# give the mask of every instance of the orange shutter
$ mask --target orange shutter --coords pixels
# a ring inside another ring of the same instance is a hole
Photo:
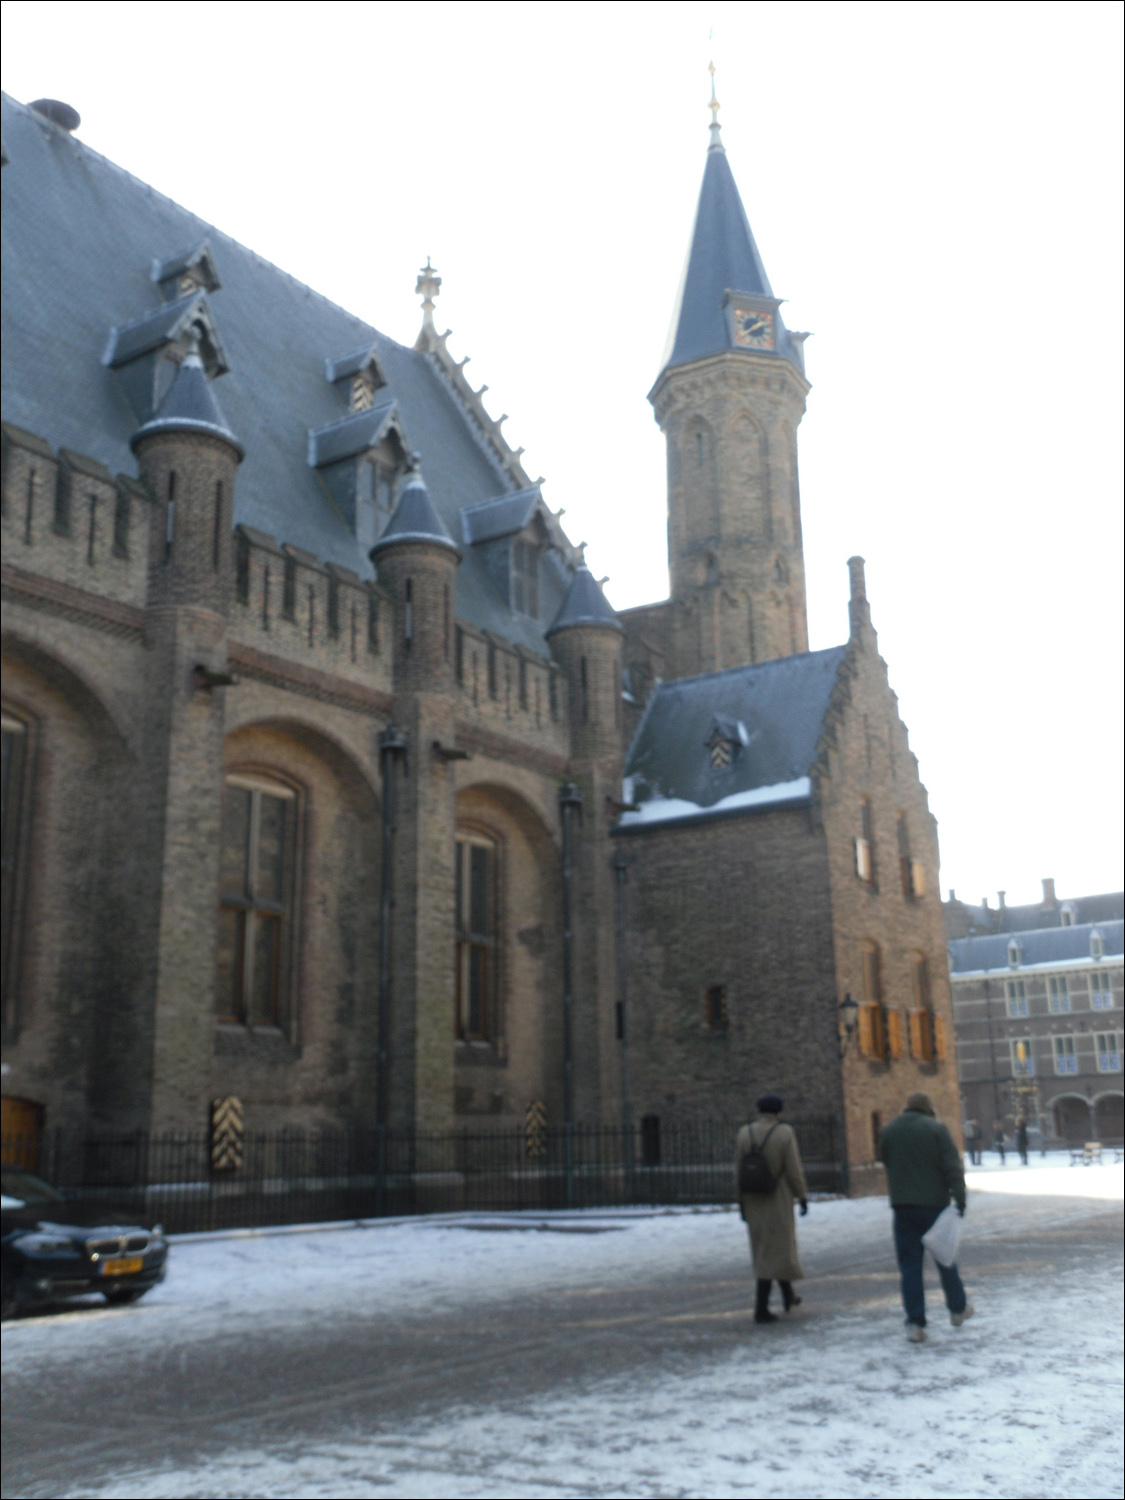
[[[903,1057],[903,1042],[902,1011],[897,1009],[890,1009],[886,1012],[887,1032],[887,1041],[889,1054],[892,1059]]]
[[[872,1004],[864,1004],[859,1007],[858,1024],[859,1048],[862,1055],[869,1057],[875,1056],[875,1032],[874,1027],[876,1006]]]
[[[912,893],[915,898],[920,898],[924,896],[926,891],[925,868],[922,862],[918,860],[911,860],[911,877]]]
[[[948,1054],[945,1019],[941,1014],[935,1014],[933,1018],[935,1047],[937,1060],[943,1062],[948,1059]]]

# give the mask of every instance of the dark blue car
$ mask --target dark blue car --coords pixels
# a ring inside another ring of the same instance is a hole
[[[133,1303],[164,1278],[169,1245],[159,1224],[152,1228],[126,1223],[107,1223],[105,1207],[90,1208],[70,1200],[28,1171],[13,1167],[2,1168],[0,1272],[2,1279],[2,1318],[7,1319],[23,1309],[99,1292],[111,1306]]]

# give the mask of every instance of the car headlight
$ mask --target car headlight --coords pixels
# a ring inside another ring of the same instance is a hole
[[[18,1249],[25,1253],[48,1256],[53,1255],[77,1255],[79,1252],[73,1241],[65,1237],[49,1233],[32,1233],[21,1237],[15,1242]]]

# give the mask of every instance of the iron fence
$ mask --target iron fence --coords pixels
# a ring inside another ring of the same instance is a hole
[[[549,1127],[540,1121],[517,1129],[482,1128],[439,1134],[344,1130],[245,1132],[233,1159],[216,1168],[211,1135],[201,1133],[80,1133],[58,1128],[32,1138],[4,1138],[3,1162],[38,1173],[66,1195],[117,1219],[126,1215],[180,1232],[470,1210],[486,1212],[718,1204],[734,1201],[733,1144],[738,1122],[657,1120],[650,1115],[630,1131],[611,1127]],[[842,1129],[835,1117],[793,1119],[811,1191],[847,1192]]]

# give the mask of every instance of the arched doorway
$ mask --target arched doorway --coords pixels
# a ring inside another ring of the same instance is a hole
[[[1091,1128],[1090,1109],[1087,1101],[1078,1096],[1067,1095],[1056,1099],[1052,1105],[1055,1123],[1056,1133],[1069,1144],[1082,1144],[1091,1139]]]
[[[1125,1139],[1125,1096],[1120,1093],[1104,1094],[1096,1099],[1094,1105],[1095,1136],[1101,1143],[1120,1145]]]
[[[12,1096],[3,1096],[0,1106],[0,1142],[3,1164],[33,1171],[37,1170],[45,1112],[43,1106],[33,1101]]]

